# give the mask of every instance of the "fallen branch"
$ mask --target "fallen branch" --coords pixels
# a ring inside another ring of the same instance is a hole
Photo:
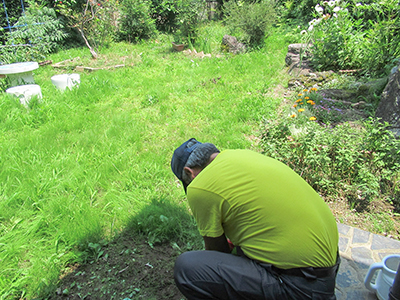
[[[125,271],[129,268],[129,265],[123,269],[119,271],[118,270],[118,274],[119,274]]]

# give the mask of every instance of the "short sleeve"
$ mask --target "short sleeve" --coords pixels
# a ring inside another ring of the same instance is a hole
[[[223,223],[222,210],[223,203],[224,201],[222,197],[213,193],[197,188],[189,188],[187,194],[189,205],[191,209],[198,226],[199,231],[202,236],[213,237],[217,237],[221,236],[224,232],[222,224]]]

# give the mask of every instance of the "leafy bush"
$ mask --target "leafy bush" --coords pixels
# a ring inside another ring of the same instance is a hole
[[[232,35],[238,35],[238,39],[251,47],[263,46],[265,37],[268,36],[271,28],[276,19],[276,15],[273,1],[267,0],[264,0],[252,3],[231,1],[224,3],[225,22],[230,29]]]
[[[4,27],[8,27],[9,23],[12,26],[18,19],[21,15],[22,13],[22,9],[20,1],[5,1],[3,6],[3,2],[0,6],[0,42],[3,43],[7,40],[5,34],[8,30],[3,29]],[[8,20],[7,20],[4,6],[5,5],[7,12]]]
[[[313,18],[313,12],[311,8],[315,6],[319,1],[317,0],[291,0],[287,1],[281,0],[277,1],[277,10],[280,14],[282,18],[287,19],[287,21],[297,23],[303,24],[307,22]]]
[[[108,0],[102,2],[100,6],[98,4],[98,9],[95,18],[95,22],[91,22],[90,26],[87,29],[87,33],[92,42],[95,47],[103,46],[107,46],[116,39],[118,28],[117,15],[118,17],[118,8],[119,4],[118,0]]]
[[[265,154],[281,161],[289,166],[303,177],[318,193],[327,197],[342,197],[348,200],[352,208],[363,210],[371,200],[384,200],[394,205],[396,211],[400,212],[400,190],[399,186],[400,174],[399,170],[400,164],[400,141],[394,138],[392,133],[387,130],[389,124],[383,124],[370,119],[355,126],[348,123],[344,123],[333,128],[328,126],[323,127],[315,122],[300,122],[295,118],[288,117],[274,122],[266,122],[263,131],[261,144]]]
[[[62,1],[55,1],[54,5],[57,12],[68,24],[72,34],[70,40],[68,41],[68,45],[85,42],[91,53],[93,58],[97,58],[97,49],[101,46],[109,46],[110,42],[114,41],[117,29],[118,29],[117,17],[119,13],[118,8],[119,4],[119,0],[64,0]]]
[[[366,4],[336,0],[331,0],[316,5],[313,9],[315,18],[309,22],[308,30],[301,31],[311,45],[312,55],[312,62],[316,70],[363,69],[366,74],[379,75],[386,73],[394,66],[400,54],[400,37],[398,33],[400,29],[400,15],[397,1],[389,0],[376,3]]]
[[[360,9],[366,6],[368,10],[373,10],[377,14],[376,21],[369,20],[370,27],[366,32],[367,41],[366,41],[363,49],[367,54],[365,57],[364,63],[368,66],[368,71],[373,74],[378,74],[383,72],[388,73],[398,62],[400,55],[400,11],[398,7],[398,1],[389,0],[371,4],[368,8],[366,5],[360,6]]]
[[[178,18],[180,24],[179,29],[183,37],[188,39],[188,42],[194,43],[198,33],[198,27],[201,21],[202,16],[201,13],[205,11],[204,2],[197,0],[183,0],[178,2],[178,9],[179,13]]]
[[[41,60],[45,59],[46,55],[57,50],[62,43],[67,37],[67,35],[64,30],[64,25],[57,17],[54,9],[39,5],[33,2],[31,2],[25,13],[25,16],[21,16],[14,25],[16,27],[11,33],[7,32],[7,47],[1,48],[2,58],[3,62],[10,63],[19,61],[36,60]]]
[[[362,47],[364,40],[364,32],[361,30],[363,25],[361,19],[355,21],[349,12],[346,5],[343,7],[336,6],[336,1],[331,1],[324,5],[318,5],[314,8],[320,16],[309,22],[309,27],[312,56],[312,62],[314,67],[318,70],[359,69],[362,65],[362,61],[364,53]]]
[[[178,13],[178,9],[175,1],[171,0],[152,0],[151,11],[152,17],[155,21],[156,26],[159,31],[171,33],[175,31],[179,26],[178,17],[177,19]]]
[[[156,34],[156,30],[155,21],[151,17],[150,11],[150,7],[151,3],[147,0],[139,0],[135,1],[129,0],[123,0],[121,4],[121,11],[122,15],[120,19],[120,28],[118,34],[120,40],[125,40],[131,42],[140,41],[138,40],[150,38]]]

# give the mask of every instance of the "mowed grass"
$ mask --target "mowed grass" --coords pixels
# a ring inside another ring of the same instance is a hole
[[[212,57],[201,59],[171,51],[169,36],[138,44],[116,44],[100,51],[101,57],[111,60],[117,58],[127,63],[124,68],[81,73],[80,89],[60,93],[51,83],[50,76],[66,72],[44,65],[34,72],[35,81],[41,88],[44,99],[27,110],[18,101],[2,92],[0,97],[0,299],[33,298],[43,293],[57,281],[64,267],[69,263],[79,261],[81,252],[88,248],[88,243],[110,238],[124,228],[130,219],[154,199],[170,199],[179,203],[185,199],[183,190],[170,170],[170,160],[174,149],[187,139],[194,137],[201,141],[214,143],[221,149],[255,147],[251,136],[256,135],[261,119],[274,117],[276,108],[282,99],[272,91],[279,85],[286,85],[288,79],[284,69],[284,60],[287,50],[287,43],[283,34],[276,32],[266,40],[266,48],[241,55],[219,55],[219,43],[225,33],[223,27],[218,26],[205,30],[212,42]],[[85,48],[62,51],[48,58],[56,62],[80,56],[83,61],[90,61],[90,52]]]

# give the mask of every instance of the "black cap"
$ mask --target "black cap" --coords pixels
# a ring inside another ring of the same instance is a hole
[[[183,181],[182,174],[184,166],[185,166],[188,159],[192,152],[196,149],[198,145],[202,144],[203,143],[197,141],[195,138],[191,138],[175,150],[171,161],[171,168],[174,174],[182,181],[184,187],[185,193],[187,187],[185,183]],[[188,143],[192,141],[195,142],[189,149],[188,144]]]

